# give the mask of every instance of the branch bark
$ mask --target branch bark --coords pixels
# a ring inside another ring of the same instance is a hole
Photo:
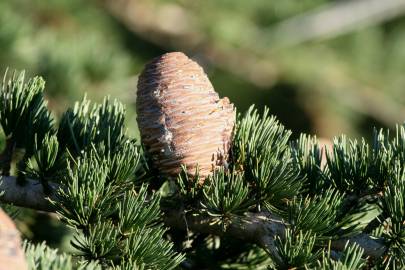
[[[1,184],[0,187],[0,192],[4,192],[4,194],[0,196],[0,201],[4,203],[11,204],[17,206],[43,211],[50,212],[54,211],[53,207],[49,200],[56,200],[55,192],[58,188],[58,185],[54,183],[49,183],[52,190],[51,195],[45,195],[41,182],[30,179],[26,179],[26,182],[22,185],[17,184],[16,177],[12,176],[2,176],[0,179]]]
[[[215,222],[215,218],[189,215],[185,215],[179,211],[170,211],[164,216],[166,225],[185,230],[189,229],[193,231],[207,233],[221,236],[227,235],[259,245],[273,255],[277,253],[274,241],[276,235],[283,237],[287,224],[277,216],[269,212],[247,213],[246,216],[234,216],[230,222],[229,227],[224,230],[221,225]],[[348,241],[356,243],[364,249],[364,254],[369,257],[376,258],[380,257],[384,254],[385,250],[382,240],[374,238],[366,234],[362,233],[353,237],[339,239],[331,242],[331,250],[342,251]]]
[[[222,236],[226,235],[259,245],[267,251],[277,257],[277,253],[274,240],[276,235],[283,237],[285,229],[287,225],[280,217],[268,212],[248,213],[244,216],[236,216],[232,217],[226,230],[218,223],[216,218],[201,215],[185,214],[182,210],[165,209],[164,221],[167,226],[187,231],[188,230]],[[5,192],[0,198],[1,202],[38,210],[52,212],[55,210],[49,200],[58,200],[54,193],[58,188],[57,184],[49,184],[54,191],[48,196],[44,194],[42,186],[39,181],[28,179],[25,185],[21,186],[16,184],[16,177],[10,176],[3,176],[0,190]],[[365,234],[360,234],[350,238],[343,238],[338,240],[332,241],[331,246],[332,250],[342,251],[347,241],[354,242],[361,246],[364,250],[365,255],[374,258],[381,257],[386,250],[381,239],[377,239]]]

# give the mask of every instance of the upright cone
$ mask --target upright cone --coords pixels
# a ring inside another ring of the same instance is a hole
[[[163,173],[175,177],[181,170],[181,165],[186,165],[188,173],[193,174],[198,166],[200,175],[203,179],[214,171],[216,167],[223,166],[226,162],[231,143],[233,129],[235,121],[235,112],[234,107],[227,98],[220,99],[202,68],[196,63],[180,52],[174,52],[165,54],[154,59],[146,65],[138,80],[137,105],[138,122],[142,141],[153,160],[154,165]]]

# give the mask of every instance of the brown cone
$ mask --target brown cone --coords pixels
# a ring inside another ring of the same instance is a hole
[[[202,68],[196,63],[180,52],[174,52],[165,54],[154,59],[146,65],[138,80],[137,105],[138,122],[142,141],[153,160],[154,165],[163,173],[174,177],[180,172],[182,164],[186,166],[189,173],[193,174],[198,163],[199,173],[203,179],[219,166],[224,165],[228,157],[235,120],[235,111],[233,106],[227,98],[220,99]]]
[[[11,219],[7,215],[1,208],[0,210],[0,270],[22,270],[27,269],[27,267],[24,254],[21,247],[21,243],[19,233]]]

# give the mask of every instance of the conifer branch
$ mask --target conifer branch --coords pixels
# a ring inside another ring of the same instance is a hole
[[[248,213],[244,216],[233,215],[228,227],[224,228],[221,223],[215,222],[217,218],[204,215],[200,215],[186,214],[182,210],[166,209],[162,209],[165,212],[164,219],[166,225],[172,227],[183,230],[192,230],[201,233],[205,233],[222,236],[226,235],[249,242],[257,244],[273,255],[277,256],[277,252],[274,240],[276,236],[284,236],[286,224],[281,218],[269,212]],[[26,182],[23,186],[16,184],[16,177],[10,176],[3,176],[0,190],[5,193],[0,198],[0,202],[11,204],[22,207],[43,211],[53,212],[54,208],[48,199],[56,200],[55,192],[59,186],[54,183],[49,183],[53,190],[52,195],[46,195],[40,182],[28,178]],[[332,241],[331,246],[332,250],[342,251],[348,241],[356,243],[363,248],[365,255],[374,258],[378,258],[382,256],[386,249],[380,239],[376,239],[363,233],[352,237]]]
[[[206,233],[222,236],[225,235],[257,244],[273,255],[277,253],[274,241],[276,236],[284,236],[286,225],[280,218],[273,214],[268,212],[249,213],[245,216],[234,216],[225,231],[220,223],[215,223],[215,218],[189,215],[185,218],[184,213],[179,211],[166,212],[165,218],[165,222],[168,226],[187,230],[189,229],[197,232]],[[379,239],[375,239],[364,233],[348,238],[344,238],[337,240],[331,241],[331,250],[343,251],[348,241],[357,244],[364,249],[364,254],[375,259],[383,255],[385,248],[383,244]]]

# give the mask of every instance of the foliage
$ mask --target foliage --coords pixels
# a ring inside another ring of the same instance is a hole
[[[7,80],[7,73],[5,74],[2,86],[0,99],[1,123],[6,137],[13,137],[13,141],[20,146],[26,146],[24,138],[25,134],[32,131],[24,124],[29,124],[34,125],[43,121],[48,122],[48,126],[52,124],[51,120],[45,119],[50,114],[43,113],[46,109],[46,105],[43,96],[43,91],[45,86],[45,82],[41,77],[36,77],[25,83],[25,73],[21,72],[19,75],[13,74],[12,77]],[[36,132],[47,132],[48,130],[41,131],[39,128]],[[30,142],[32,146],[33,145],[31,140]]]
[[[296,267],[301,267],[305,265],[311,265],[315,263],[320,254],[320,251],[313,252],[316,236],[307,230],[306,234],[301,231],[295,233],[288,229],[285,232],[285,240],[280,238],[279,235],[276,239],[276,247],[279,252],[280,258],[276,257],[272,258],[275,262],[277,269],[290,269]]]
[[[291,154],[293,158],[293,161],[298,168],[301,173],[301,176],[307,179],[306,183],[304,184],[304,188],[307,192],[313,195],[318,194],[322,191],[321,190],[325,185],[326,177],[326,173],[322,168],[322,160],[326,154],[326,149],[319,146],[318,142],[316,137],[312,137],[305,134],[301,134],[298,140],[292,142],[291,147]]]
[[[67,176],[64,180],[65,188],[60,189],[58,195],[58,201],[54,203],[57,210],[65,222],[77,230],[78,234],[71,244],[79,250],[87,260],[97,260],[106,265],[125,265],[130,261],[140,266],[144,264],[153,269],[174,269],[182,260],[182,256],[172,251],[172,244],[162,238],[165,230],[158,221],[160,215],[159,204],[159,196],[147,194],[147,186],[142,185],[138,188],[134,173],[139,167],[140,153],[133,141],[126,138],[123,132],[123,121],[116,121],[123,117],[121,104],[116,102],[110,106],[107,99],[101,106],[96,106],[87,114],[87,109],[77,109],[72,116],[73,129],[71,137],[73,144],[66,144],[67,149],[74,146],[78,157],[69,163]],[[76,143],[76,138],[80,138],[80,144]],[[99,132],[101,129],[108,132]],[[66,126],[71,127],[71,123]],[[81,148],[76,147],[81,144]],[[65,128],[64,124],[60,125]]]
[[[40,180],[42,184],[45,188],[48,193],[50,189],[47,183],[50,179],[56,182],[60,182],[61,179],[66,172],[66,160],[64,156],[63,157],[64,153],[59,151],[59,143],[56,136],[54,135],[47,134],[41,142],[38,142],[37,136],[35,139],[34,149],[34,153],[32,158],[28,160],[25,171],[22,172],[30,178]]]
[[[70,245],[78,251],[74,256],[59,254],[44,245],[33,246],[26,243],[26,251],[31,267],[38,267],[60,269],[64,264],[69,269],[172,269],[202,264],[209,268],[236,269],[272,268],[287,269],[293,267],[313,269],[354,269],[371,266],[376,268],[399,269],[404,268],[405,242],[404,228],[405,178],[404,160],[405,126],[398,126],[393,139],[388,131],[374,131],[372,144],[340,136],[336,138],[331,151],[321,150],[315,138],[303,135],[296,142],[290,139],[290,132],[265,110],[261,115],[253,106],[244,116],[239,115],[235,129],[229,166],[218,170],[205,179],[199,178],[198,169],[193,176],[184,168],[177,178],[164,181],[148,164],[148,159],[138,142],[127,135],[125,127],[125,108],[121,103],[105,98],[101,104],[92,104],[86,97],[64,113],[58,127],[51,121],[43,96],[43,88],[35,88],[41,105],[31,107],[33,100],[28,93],[32,83],[25,84],[22,75],[11,78],[6,87],[2,86],[3,103],[1,110],[3,130],[12,137],[15,126],[10,125],[17,107],[21,110],[18,126],[29,127],[34,118],[22,116],[39,107],[46,112],[49,128],[33,134],[27,132],[12,138],[22,146],[32,141],[25,154],[19,161],[11,151],[12,160],[24,165],[17,166],[17,175],[37,179],[46,192],[53,193],[51,182],[60,184],[53,204],[61,221],[71,227],[75,233]],[[259,212],[272,213],[280,216],[285,224],[285,232],[274,239],[274,250],[262,250],[258,247],[227,235],[233,224]],[[374,234],[384,246],[383,257],[373,259],[362,257],[363,249],[351,243],[337,256],[337,251],[325,246],[332,241],[361,234]],[[220,226],[222,231],[219,236],[188,229],[187,217],[210,220],[209,226]],[[177,211],[186,223],[186,232],[163,226],[162,207],[166,215]],[[325,153],[327,164],[321,163]]]
[[[363,252],[362,248],[356,244],[347,244],[344,249],[343,252],[338,260],[335,260],[331,258],[330,254],[326,253],[325,250],[322,254],[322,258],[318,262],[316,267],[310,269],[324,270],[328,269],[337,270],[352,270],[361,269],[365,266],[365,262],[362,258]]]
[[[268,109],[265,109],[261,117],[253,105],[246,113],[243,118],[239,117],[234,138],[234,146],[232,150],[233,158],[233,165],[236,170],[242,170],[247,180],[252,188],[252,196],[256,199],[258,210],[263,205],[268,209],[281,206],[280,204],[283,200],[293,198],[301,189],[303,182],[298,170],[294,167],[291,159],[288,142],[291,132],[286,130],[274,117],[270,117]]]
[[[58,130],[58,139],[63,143],[62,147],[66,147],[73,156],[77,156],[82,152],[86,151],[91,144],[103,144],[106,149],[104,150],[113,152],[115,147],[121,145],[125,139],[123,125],[125,114],[124,106],[116,100],[111,104],[108,97],[104,99],[102,104],[95,104],[91,107],[91,103],[85,96],[82,101],[76,103],[73,109],[68,109],[66,113],[62,116]]]
[[[247,185],[243,180],[243,175],[239,173],[233,173],[225,172],[222,168],[216,172],[205,182],[203,191],[204,197],[202,201],[202,210],[207,212],[211,216],[218,218],[220,222],[226,223],[228,218],[229,220],[232,214],[240,215],[246,212],[254,202],[249,199],[249,190]]]
[[[386,228],[383,232],[387,243],[388,248],[387,255],[383,262],[387,268],[397,268],[399,265],[403,267],[405,266],[405,223],[404,225],[405,217],[405,174],[403,165],[396,161],[394,169],[394,175],[390,180],[384,192],[380,205],[383,215],[386,219],[385,222]]]
[[[341,237],[353,233],[354,228],[350,227],[350,223],[358,219],[343,213],[344,209],[344,196],[332,189],[328,189],[318,195],[295,198],[288,203],[287,212],[288,214],[286,218],[291,225],[292,231],[311,231],[317,235],[316,240],[322,240],[332,237]]]
[[[24,149],[25,153],[20,166],[20,170],[25,167],[25,163],[33,153],[36,138],[41,141],[47,133],[52,132],[53,119],[47,109],[43,94],[45,82],[42,78],[36,77],[25,83],[25,73],[21,72],[18,76],[14,73],[7,81],[7,73],[5,74],[1,89],[0,98],[0,122],[3,128],[4,133],[7,139],[7,146],[10,150],[16,147]],[[9,163],[11,159],[10,152],[4,153],[9,156],[3,159],[3,174],[9,174]]]
[[[132,101],[126,93],[131,93],[134,83],[128,82],[129,74],[140,69],[140,63],[164,51],[181,49],[194,54],[198,48],[210,48],[210,53],[196,53],[198,59],[210,64],[208,69],[214,85],[221,95],[227,95],[242,111],[255,102],[259,108],[270,104],[273,113],[279,115],[286,126],[296,131],[311,131],[323,136],[329,136],[342,129],[351,135],[366,135],[366,140],[339,137],[328,157],[328,165],[322,168],[320,161],[326,154],[320,150],[315,138],[303,134],[296,142],[275,142],[279,147],[287,149],[282,155],[265,150],[257,150],[261,157],[252,152],[248,161],[235,150],[235,168],[206,186],[197,185],[197,181],[183,174],[174,191],[177,197],[174,206],[188,211],[219,216],[242,216],[246,211],[275,210],[287,219],[289,211],[293,212],[291,220],[309,221],[293,215],[307,213],[324,227],[326,223],[335,225],[331,233],[316,234],[316,244],[322,238],[357,232],[346,228],[359,222],[363,223],[362,232],[371,233],[387,241],[383,244],[388,248],[382,259],[374,264],[391,268],[401,268],[403,253],[403,204],[402,169],[405,159],[405,133],[402,125],[391,133],[384,129],[372,135],[368,131],[373,124],[389,126],[404,119],[399,109],[405,101],[403,93],[404,42],[404,28],[403,15],[384,22],[375,22],[371,25],[337,37],[333,35],[296,45],[281,46],[274,31],[292,17],[333,6],[336,1],[319,0],[285,1],[228,1],[166,1],[156,0],[138,1],[141,7],[150,5],[157,22],[164,21],[169,27],[171,13],[179,21],[184,17],[193,19],[170,29],[192,33],[192,39],[166,36],[159,42],[159,29],[139,29],[135,35],[128,32],[129,26],[118,21],[116,13],[109,13],[107,7],[115,5],[117,1],[85,2],[78,0],[59,0],[37,1],[17,0],[0,2],[0,70],[10,66],[29,69],[31,74],[41,73],[47,81],[46,92],[53,110],[60,114],[65,108],[66,104],[80,97],[84,89],[95,99],[106,94],[107,89],[130,105]],[[70,184],[72,179],[62,177],[75,171],[78,176],[89,176],[76,171],[77,162],[85,163],[86,157],[103,164],[97,168],[108,168],[108,176],[100,181],[130,191],[139,192],[143,182],[148,182],[148,194],[160,188],[160,181],[145,166],[143,154],[133,142],[121,150],[110,149],[107,138],[97,139],[93,131],[104,124],[95,124],[100,112],[64,123],[89,125],[85,132],[72,134],[68,132],[59,133],[60,126],[54,124],[48,110],[38,110],[38,114],[31,114],[18,131],[10,137],[13,145],[17,139],[24,152],[14,151],[20,182],[26,177],[38,179],[46,189],[48,181]],[[247,246],[245,251],[224,260],[228,266],[238,262],[253,262],[264,256]],[[12,120],[27,109],[22,109],[6,117],[0,115],[2,127],[12,131],[16,122]],[[257,207],[246,207],[235,194],[226,191],[224,187],[233,187]],[[129,261],[113,268],[131,269],[147,267]],[[340,199],[338,204],[323,194],[332,189]],[[189,255],[206,236],[186,236],[195,241]],[[329,260],[324,269],[341,261],[331,258],[327,249],[324,254]],[[258,119],[250,130],[266,128]],[[340,221],[353,218],[352,213],[358,213],[357,220],[352,220],[345,225]],[[273,126],[277,138],[283,138],[285,134]],[[326,201],[332,201],[335,207],[317,206]],[[7,174],[7,160],[2,158],[3,174]],[[250,133],[244,138],[247,145],[255,136]],[[227,181],[234,174],[239,176],[235,184]],[[364,216],[377,207],[379,211],[378,215]],[[152,31],[156,46],[148,42]],[[260,143],[252,146],[249,152],[259,148]],[[315,228],[310,224],[302,227],[306,230]],[[30,103],[26,92],[21,98]],[[117,151],[128,151],[128,153],[115,155]],[[43,86],[40,79],[34,88]],[[130,118],[127,123],[134,125],[135,120]],[[40,120],[34,125],[33,116]],[[82,142],[76,147],[75,138]],[[138,176],[147,173],[148,179]],[[340,270],[347,266],[333,266]],[[137,170],[131,165],[139,163]],[[223,248],[212,252],[221,253]],[[0,146],[5,144],[0,137]],[[361,268],[356,264],[352,269]]]
[[[71,270],[75,269],[80,270],[101,270],[101,267],[95,262],[86,263],[82,263],[77,267],[74,266],[74,262],[73,258],[69,255],[65,254],[59,254],[57,250],[49,248],[45,243],[37,244],[35,245],[26,241],[22,244],[27,258],[28,269],[33,270]]]
[[[163,238],[166,231],[160,222],[159,196],[148,193],[148,186],[136,180],[136,173],[140,167],[141,154],[138,146],[125,133],[124,121],[125,111],[123,105],[117,101],[110,102],[107,97],[102,104],[92,104],[85,98],[64,114],[57,130],[51,120],[49,128],[38,131],[33,129],[36,133],[24,132],[17,132],[36,123],[36,116],[42,116],[41,111],[47,111],[46,104],[43,99],[43,80],[36,78],[24,84],[24,72],[20,76],[12,77],[8,83],[2,86],[2,104],[1,110],[3,131],[9,136],[13,136],[16,145],[26,146],[30,142],[32,151],[26,151],[25,156],[20,160],[19,173],[40,180],[46,192],[53,192],[48,182],[57,182],[61,184],[57,197],[57,202],[53,202],[62,221],[75,229],[76,233],[71,245],[80,251],[80,256],[87,262],[98,261],[101,266],[132,267],[138,266],[150,269],[174,269],[183,259],[181,255],[172,250],[172,244]],[[39,267],[60,269],[64,265],[69,268],[76,267],[69,257],[58,257],[44,246],[28,249],[34,266]],[[49,255],[50,259],[41,258]],[[27,117],[33,114],[35,117]]]

